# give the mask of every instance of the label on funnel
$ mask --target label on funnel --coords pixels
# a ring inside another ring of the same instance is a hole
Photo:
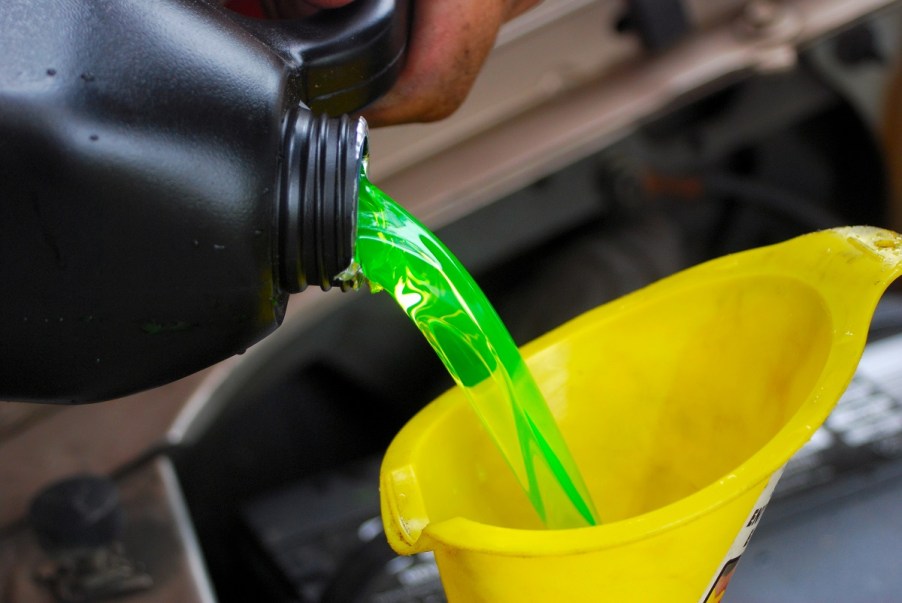
[[[713,579],[700,603],[719,603],[723,598],[727,587],[734,573],[742,554],[746,549],[759,523],[764,511],[781,476],[783,468],[773,474],[758,498],[718,569]]]

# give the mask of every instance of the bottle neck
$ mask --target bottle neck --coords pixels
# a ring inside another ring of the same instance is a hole
[[[346,289],[353,285],[354,278],[352,269],[356,239],[359,178],[367,150],[367,128],[365,120],[346,116],[334,117],[315,114],[304,107],[297,107],[289,113],[283,140],[281,172],[279,182],[279,238],[278,261],[282,287],[292,293],[302,291],[309,285],[317,285],[325,291],[336,285]]]

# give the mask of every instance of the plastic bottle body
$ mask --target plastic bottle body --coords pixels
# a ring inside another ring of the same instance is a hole
[[[302,96],[295,69],[258,37],[207,3],[172,0],[152,3],[87,0],[9,0],[0,19],[0,183],[0,276],[4,285],[0,301],[0,399],[76,402],[106,399],[171,381],[239,352],[271,332],[281,322],[289,290],[301,290],[307,281],[285,283],[285,233],[304,232],[302,223],[288,223],[283,201],[287,181],[305,188],[305,159],[292,167],[282,158],[296,136],[296,122],[329,123],[298,107]],[[326,137],[315,145],[348,145],[341,155],[348,165],[319,167],[324,175],[330,167],[356,173],[365,132],[353,127],[342,130],[346,138]],[[353,246],[353,233],[343,232],[341,245]]]

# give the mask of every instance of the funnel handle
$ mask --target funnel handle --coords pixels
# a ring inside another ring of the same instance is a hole
[[[807,281],[827,297],[840,296],[844,298],[851,292],[845,290],[852,285],[859,288],[855,292],[860,300],[864,298],[865,289],[879,297],[888,285],[902,274],[902,235],[886,229],[869,226],[845,226],[818,231],[770,246],[735,255],[748,271],[760,271],[765,267],[771,274],[782,273],[797,279]],[[723,266],[732,265],[732,256],[727,256],[720,261]]]
[[[835,228],[834,231],[846,237],[850,243],[864,250],[875,257],[878,261],[882,263],[887,275],[888,283],[902,274],[902,235],[892,231],[876,227],[858,226]]]

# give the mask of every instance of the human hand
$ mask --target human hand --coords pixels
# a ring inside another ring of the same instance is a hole
[[[413,19],[406,63],[395,84],[386,94],[361,112],[372,127],[414,122],[432,122],[448,117],[463,103],[494,44],[502,24],[539,3],[542,0],[413,0]],[[270,14],[281,16],[300,16],[312,8],[329,9],[345,5],[354,0],[266,0]]]

